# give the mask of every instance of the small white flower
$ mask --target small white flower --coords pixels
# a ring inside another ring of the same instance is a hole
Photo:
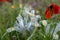
[[[46,20],[42,20],[42,24],[43,26],[47,26],[47,21]]]
[[[41,20],[41,16],[40,15],[36,15],[36,18],[40,18]]]
[[[36,12],[37,13],[39,13],[38,9]]]
[[[40,26],[39,23],[35,23],[35,27],[39,27]]]
[[[59,35],[57,34],[53,34],[53,39],[58,39],[59,37]]]
[[[19,7],[22,8],[24,6],[21,4],[19,4]]]
[[[9,28],[8,27],[7,32],[9,32],[15,31],[15,28],[13,27]]]
[[[34,14],[35,14],[35,10],[31,10],[31,13]]]
[[[36,16],[34,14],[30,13],[28,13],[28,15],[32,16]]]

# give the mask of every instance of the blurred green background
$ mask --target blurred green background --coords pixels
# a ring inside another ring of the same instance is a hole
[[[3,34],[5,33],[7,28],[12,27],[13,27],[16,20],[16,18],[21,10],[19,6],[21,2],[24,6],[27,2],[36,2],[38,6],[36,6],[36,10],[38,10],[39,11],[39,15],[41,15],[43,20],[45,18],[45,14],[44,14],[46,7],[50,4],[54,3],[60,5],[60,0],[12,0],[12,2],[2,2],[0,3],[0,40]],[[34,38],[32,40],[41,40],[36,37],[37,39]],[[3,40],[11,40],[11,39],[9,39],[8,37]],[[38,35],[40,34],[37,32]],[[48,40],[47,38],[46,40]],[[13,40],[13,39],[12,39]],[[17,40],[17,39],[16,40]],[[19,39],[18,39],[19,40]]]

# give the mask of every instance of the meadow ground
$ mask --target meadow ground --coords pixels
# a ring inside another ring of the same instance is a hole
[[[27,40],[27,38],[28,38],[30,34],[28,34],[28,36],[23,35],[26,37],[22,37],[22,35],[15,31],[7,34],[4,38],[3,36],[3,39],[1,39],[1,38],[6,31],[6,29],[10,27],[14,27],[14,26],[16,19],[16,18],[21,10],[19,6],[20,2],[16,0],[13,0],[13,5],[10,3],[3,3],[3,5],[0,5],[0,39],[2,40]],[[58,4],[60,7],[60,0],[38,0],[36,1],[38,6],[36,6],[36,9],[39,10],[39,15],[43,16],[42,17],[42,19],[45,19],[45,13],[44,15],[46,7],[50,4],[53,3]],[[45,33],[41,31],[40,33],[40,29],[37,29],[35,35],[30,39],[33,40],[53,40],[51,35],[48,33],[45,38],[40,34],[43,33],[43,34]],[[51,29],[56,26],[54,23],[55,21],[55,23],[60,22],[59,19],[60,21],[60,16],[58,15],[59,16],[54,19],[49,19],[49,23],[52,22]],[[28,2],[31,1],[31,2],[34,1],[36,0],[34,0],[30,1],[32,0],[28,0]],[[26,2],[27,0],[24,1]],[[58,32],[59,33],[60,35],[60,32]],[[13,7],[12,8],[12,6],[13,6]],[[58,19],[57,20],[57,18],[58,18]],[[13,37],[14,36],[16,37]]]

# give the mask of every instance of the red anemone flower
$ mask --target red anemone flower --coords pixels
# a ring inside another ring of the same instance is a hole
[[[54,14],[58,14],[60,10],[60,7],[58,5],[54,4],[50,5],[53,6],[53,12]]]
[[[0,0],[0,2],[9,2],[9,0]]]
[[[49,10],[46,14],[46,18],[48,19],[52,17],[52,15],[51,15]]]
[[[52,5],[48,6],[45,12],[46,18],[49,19],[51,18],[53,14],[59,14],[60,8],[59,6],[55,4],[50,4]]]

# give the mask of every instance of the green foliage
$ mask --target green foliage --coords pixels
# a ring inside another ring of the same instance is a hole
[[[17,16],[18,16],[18,13],[22,13],[22,11],[21,8],[18,7],[18,2],[16,2],[17,4],[13,6],[16,6],[16,8],[11,8],[11,4],[10,3],[5,3],[4,6],[2,6],[0,5],[0,40],[2,36],[5,33],[7,28],[9,28],[9,27],[13,27]],[[45,33],[45,27],[42,26],[41,28],[37,28],[37,29],[32,37],[30,40],[53,40],[53,38],[52,35],[50,33],[52,29],[55,29],[56,25],[60,21],[60,18],[59,17],[60,17],[60,15],[57,16],[56,18],[53,19],[50,19],[48,21],[49,24],[51,24],[51,26],[49,30],[49,33],[48,34]],[[16,31],[9,33],[2,40],[25,40],[29,38],[31,34],[28,32],[25,31],[24,33],[25,33],[24,35],[23,34],[20,34],[17,32]],[[47,0],[44,0],[43,4],[45,2],[45,7],[41,5],[39,6],[40,7],[40,13],[42,17],[42,19],[45,19],[45,14],[44,13],[45,12],[46,5],[50,4],[50,3],[56,3],[56,4],[59,4],[59,0],[55,0],[55,1],[50,0],[50,1],[49,0],[47,1]],[[60,31],[58,33],[59,34],[59,38],[60,38]],[[13,38],[13,36],[16,36]],[[56,1],[58,1],[57,3]],[[24,38],[23,36],[25,36]],[[25,34],[27,34],[25,35]],[[17,5],[17,6],[16,5]],[[41,7],[40,6],[41,6]],[[38,8],[39,9],[39,8]],[[26,33],[25,33],[26,32]]]

